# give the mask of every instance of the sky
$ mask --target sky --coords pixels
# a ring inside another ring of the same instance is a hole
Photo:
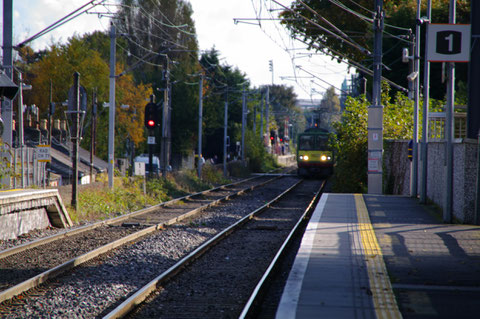
[[[305,49],[305,45],[291,39],[286,30],[274,19],[280,7],[269,0],[190,0],[194,12],[193,15],[200,49],[207,50],[215,47],[219,52],[223,63],[236,67],[246,74],[254,86],[258,86],[272,83],[292,86],[300,99],[321,99],[324,91],[330,86],[334,86],[338,95],[345,77],[350,77],[345,64],[340,64],[330,58]],[[87,0],[14,0],[14,44],[20,43],[69,13],[87,3]],[[34,49],[42,49],[54,42],[64,42],[75,33],[79,35],[96,30],[107,30],[109,25],[109,16],[94,14],[84,14],[31,43]],[[91,12],[106,12],[106,7],[98,7]],[[280,0],[282,4],[288,6],[291,0]],[[273,77],[269,67],[270,59],[273,65]],[[107,3],[113,4],[115,0],[107,0]],[[114,6],[108,6],[109,10],[114,10]],[[238,23],[234,23],[234,19],[238,19]],[[259,17],[260,21],[252,20]]]

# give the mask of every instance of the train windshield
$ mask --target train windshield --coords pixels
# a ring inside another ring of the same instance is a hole
[[[320,136],[306,135],[302,136],[300,136],[299,143],[299,150],[305,150],[303,151],[314,150],[326,150],[328,147],[328,139],[324,137]]]

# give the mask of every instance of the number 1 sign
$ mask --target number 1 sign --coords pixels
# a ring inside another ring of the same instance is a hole
[[[427,59],[431,62],[468,62],[470,57],[470,25],[462,24],[430,24],[428,27],[428,50]]]

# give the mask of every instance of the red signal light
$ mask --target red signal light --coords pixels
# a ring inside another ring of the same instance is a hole
[[[270,139],[273,140],[274,139],[271,135]]]
[[[152,120],[148,120],[147,125],[150,127],[154,127],[155,126],[155,122]]]

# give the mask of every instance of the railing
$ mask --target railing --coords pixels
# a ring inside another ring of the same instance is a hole
[[[38,161],[36,155],[36,148],[29,147],[17,148],[13,148],[3,145],[0,151],[1,162],[3,173],[6,175],[2,181],[2,189],[11,189],[29,187],[33,186],[44,187],[46,186],[47,178],[46,163]],[[23,159],[23,166],[22,163],[22,157]]]
[[[446,116],[445,112],[430,112],[429,115],[429,141],[445,141],[445,122]],[[467,114],[463,112],[455,112],[454,115],[454,138],[466,138],[466,122]]]

